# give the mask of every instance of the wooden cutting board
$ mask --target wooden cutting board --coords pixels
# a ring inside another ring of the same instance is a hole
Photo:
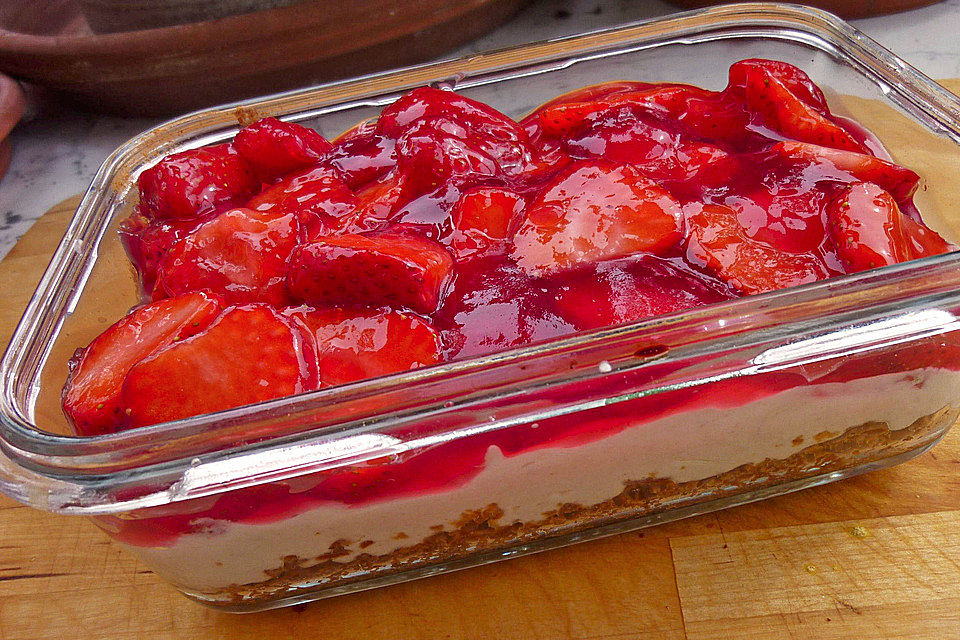
[[[84,519],[40,512],[0,497],[0,640],[105,639],[277,640],[338,639],[671,640],[798,638],[838,639],[960,637],[960,428],[955,428],[933,451],[900,466],[775,499],[506,562],[282,610],[237,616],[209,610],[184,598]],[[73,198],[48,211],[0,264],[0,336],[7,340],[78,203]]]

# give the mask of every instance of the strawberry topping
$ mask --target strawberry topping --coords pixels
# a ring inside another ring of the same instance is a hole
[[[203,332],[170,345],[132,367],[123,382],[122,405],[132,427],[137,427],[199,415],[305,392],[319,387],[319,377],[315,352],[312,344],[294,323],[267,305],[253,304],[229,308]]]
[[[292,255],[289,274],[289,290],[296,299],[309,303],[332,304],[344,303],[368,306],[396,306],[427,314],[434,312],[453,275],[454,260],[443,246],[435,241],[418,235],[397,230],[358,235],[331,236],[299,247]]]
[[[220,294],[231,304],[260,301],[278,305],[286,304],[288,299],[286,288],[287,261],[298,241],[299,231],[297,220],[292,214],[278,215],[239,208],[224,212],[175,243],[160,263],[155,295],[176,295],[189,291],[206,289]]]
[[[215,296],[200,292],[190,292],[178,297],[159,301],[135,310],[102,333],[86,348],[78,351],[71,363],[71,371],[62,399],[63,410],[80,435],[95,435],[112,432],[128,425],[127,416],[121,408],[121,392],[123,381],[132,367],[142,360],[170,345],[198,333],[207,327],[221,311],[221,301]]]
[[[670,194],[630,165],[614,166],[599,164],[577,165],[564,172],[531,203],[515,235],[511,255],[520,267],[532,275],[551,273],[601,260],[612,259],[642,251],[656,253],[669,250],[681,240],[681,206]]]
[[[233,143],[237,151],[247,162],[262,181],[269,182],[288,173],[316,165],[322,156],[333,147],[330,143],[314,130],[295,123],[284,122],[268,116],[240,130]]]
[[[259,184],[249,165],[235,150],[231,144],[221,145],[191,150],[169,155],[139,175],[138,182],[140,197],[140,210],[148,219],[192,219],[212,211],[216,208],[233,203],[237,204],[255,192]]]

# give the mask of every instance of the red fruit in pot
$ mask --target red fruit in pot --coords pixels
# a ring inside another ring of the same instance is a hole
[[[639,171],[628,165],[614,167],[601,164],[580,164],[565,170],[527,207],[526,215],[515,234],[511,256],[523,270],[532,275],[552,273],[593,262],[621,257],[636,252],[660,253],[674,247],[682,238],[680,204],[668,193]]]
[[[453,275],[454,260],[443,246],[431,239],[400,230],[392,230],[359,235],[333,236],[299,247],[291,258],[288,282],[291,295],[304,302],[335,305],[354,304],[369,306],[400,306],[427,315],[435,311],[443,293]]]
[[[898,263],[917,258],[944,253],[956,249],[935,232],[902,214],[892,195],[875,184],[858,183],[848,187],[829,204],[827,210],[830,234],[836,245],[838,254],[844,266],[851,272],[856,272]]]
[[[320,379],[323,386],[333,386],[428,366],[440,362],[440,342],[438,332],[428,323],[414,315],[393,311],[332,308],[317,308],[303,306],[289,309],[285,314],[304,323],[314,336],[319,356]]]
[[[71,372],[62,396],[63,410],[79,435],[97,435],[116,431],[126,426],[127,418],[121,407],[121,388],[126,375],[135,364],[175,342],[189,337],[205,329],[221,311],[222,305],[218,297],[204,292],[193,292],[174,298],[158,301],[135,310],[103,332],[71,361]]]
[[[308,241],[342,231],[350,226],[357,218],[358,198],[332,170],[322,167],[316,167],[290,176],[253,197],[247,204],[248,208],[274,215],[294,214],[300,222],[304,238]]]
[[[287,304],[286,279],[288,258],[299,240],[299,224],[293,214],[279,215],[240,208],[230,210],[203,224],[173,245],[160,264],[158,271],[157,289],[168,295],[177,295],[187,291],[205,289],[221,294],[229,303],[264,302],[279,306]]]
[[[311,337],[305,337],[294,323],[267,305],[252,304],[229,308],[203,332],[175,343],[136,364],[127,375],[123,385],[122,404],[133,428],[232,408],[296,394],[315,389],[320,385],[315,350]]]
[[[451,214],[454,230],[447,240],[451,250],[458,259],[462,259],[483,254],[507,240],[513,222],[522,212],[526,202],[519,194],[507,189],[492,187],[480,187],[464,193],[454,207]]]
[[[259,183],[250,167],[229,143],[216,146],[201,148],[168,155],[155,165],[141,173],[138,179],[140,198],[140,212],[151,219],[193,219],[224,205],[238,204],[257,190]]]
[[[332,148],[331,144],[316,131],[295,123],[286,122],[268,116],[240,130],[236,136],[233,145],[237,151],[253,169],[260,180],[269,182],[288,173],[306,168],[317,164],[322,156]]]
[[[834,275],[819,256],[809,253],[789,253],[762,241],[750,239],[739,221],[737,212],[727,206],[693,203],[684,208],[689,234],[687,241],[687,257],[691,263],[703,265],[723,280],[745,294],[756,294],[811,282]]]

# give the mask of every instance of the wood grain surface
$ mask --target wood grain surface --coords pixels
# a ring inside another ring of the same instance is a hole
[[[282,610],[237,616],[206,609],[180,595],[84,519],[43,513],[0,497],[0,640],[97,639],[411,639],[556,639],[677,640],[799,638],[835,639],[960,637],[960,429],[953,429],[933,451],[903,465],[754,504],[501,563]],[[0,264],[0,286],[6,302],[0,307],[0,334],[6,342],[78,202],[73,198],[52,209],[31,230]]]
[[[283,610],[239,616],[212,611],[185,599],[84,519],[43,513],[0,497],[0,636],[3,640],[184,638],[205,639],[403,638],[430,640],[447,638],[693,640],[736,638],[945,638],[960,635],[960,430],[953,430],[936,449],[904,465],[768,501],[507,562]],[[0,308],[0,330],[8,337],[78,202],[71,198],[43,217],[0,264],[0,285],[8,302]]]

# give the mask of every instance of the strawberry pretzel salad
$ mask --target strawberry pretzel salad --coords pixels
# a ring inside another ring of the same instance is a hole
[[[912,199],[919,175],[891,161],[878,140],[859,125],[832,114],[822,92],[802,70],[783,62],[755,59],[734,63],[722,92],[673,83],[615,82],[580,89],[542,105],[519,122],[454,91],[418,87],[333,141],[297,124],[266,117],[241,129],[232,142],[171,154],[138,176],[139,205],[119,231],[143,290],[143,302],[75,354],[63,393],[63,410],[78,435],[91,436],[157,424],[503,350],[952,251],[957,248],[925,225]],[[115,516],[97,516],[98,523],[172,581],[214,603],[273,598],[306,585],[338,585],[411,567],[433,565],[738,491],[766,486],[893,454],[956,413],[944,399],[959,382],[957,346],[935,336],[899,352],[836,362],[811,376],[787,370],[670,392],[445,442],[422,451]],[[667,370],[650,367],[650,381]]]

